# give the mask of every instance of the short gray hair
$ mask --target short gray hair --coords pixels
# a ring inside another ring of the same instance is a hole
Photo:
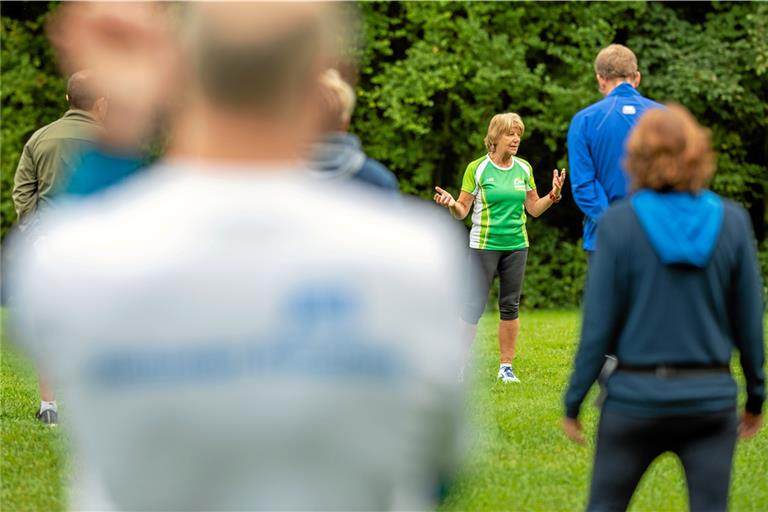
[[[599,52],[594,63],[594,67],[596,74],[607,80],[624,79],[632,79],[636,77],[638,72],[638,65],[636,56],[630,49],[625,46],[618,44],[611,44]]]
[[[81,70],[71,75],[67,82],[67,97],[70,108],[82,110],[91,110],[97,100],[107,96],[103,84],[98,75],[93,70]]]
[[[337,23],[337,8],[331,4],[265,3],[241,4],[196,4],[184,5],[181,26],[186,47],[193,65],[192,72],[206,98],[220,107],[255,109],[266,112],[281,109],[307,90],[325,61],[333,60],[340,50],[339,41],[331,36]]]

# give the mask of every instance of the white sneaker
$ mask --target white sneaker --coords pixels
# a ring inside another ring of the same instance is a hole
[[[520,379],[516,376],[511,366],[512,365],[505,365],[500,367],[497,378],[503,382],[508,383],[520,383]]]

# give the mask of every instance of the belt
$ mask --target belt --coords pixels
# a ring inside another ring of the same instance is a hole
[[[628,365],[619,363],[617,371],[629,373],[651,374],[661,378],[677,376],[691,376],[730,373],[730,367],[726,365],[652,365],[644,366]]]

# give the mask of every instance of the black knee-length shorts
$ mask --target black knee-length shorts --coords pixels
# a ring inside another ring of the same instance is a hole
[[[498,273],[500,279],[499,300],[499,311],[501,320],[513,320],[518,318],[519,312],[519,305],[527,257],[528,248],[511,251],[502,251],[475,249],[470,249],[470,265],[471,271],[469,287],[470,291],[464,305],[462,316],[463,320],[471,324],[477,324],[485,308],[491,284],[495,274]]]

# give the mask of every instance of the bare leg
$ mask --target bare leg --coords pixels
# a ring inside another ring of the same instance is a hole
[[[513,320],[501,320],[499,324],[500,361],[501,364],[511,364],[515,354],[515,349],[519,331],[519,319]]]
[[[53,388],[49,384],[47,380],[42,371],[38,369],[38,377],[40,393],[40,397],[42,401],[50,402],[55,401],[55,394]]]
[[[56,426],[58,422],[57,408],[56,406],[54,389],[49,383],[44,371],[38,366],[38,379],[41,399],[40,408],[36,416],[43,424],[50,426]]]

